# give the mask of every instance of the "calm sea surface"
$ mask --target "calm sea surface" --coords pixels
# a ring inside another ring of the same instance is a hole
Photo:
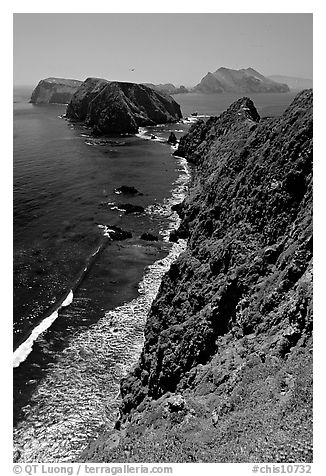
[[[107,346],[106,355],[110,362],[105,368],[105,381],[114,382],[115,392],[123,368],[128,368],[128,356],[132,351],[134,337],[138,339],[134,352],[136,358],[141,339],[144,316],[137,322],[137,306],[146,311],[150,302],[138,303],[139,290],[138,285],[147,269],[158,278],[166,263],[166,257],[177,253],[167,239],[167,231],[177,219],[170,211],[171,197],[182,199],[186,166],[172,156],[173,149],[165,142],[171,130],[179,137],[188,130],[190,121],[144,129],[136,136],[119,136],[106,138],[105,144],[92,138],[87,128],[74,126],[64,119],[65,105],[33,105],[28,103],[32,88],[17,88],[14,94],[14,348],[23,351],[14,372],[14,391],[17,459],[21,461],[36,461],[37,456],[33,449],[58,418],[61,430],[55,429],[55,436],[64,430],[59,416],[73,403],[81,389],[72,382],[82,367],[84,361],[75,360],[76,355],[92,363],[90,346]],[[185,94],[174,96],[186,117],[196,110],[199,116],[218,115],[240,96]],[[251,96],[261,116],[278,115],[292,102],[294,94],[263,94]],[[53,400],[63,384],[58,382],[66,365],[74,369],[74,375],[70,376],[71,390],[63,411]],[[33,340],[33,347],[26,350],[22,344],[39,324],[55,314],[56,318],[48,329]],[[131,232],[133,238],[120,242],[112,242],[105,235],[106,228],[115,225]],[[88,434],[65,449],[67,443],[58,446],[57,462],[69,453],[68,461],[78,451]],[[144,206],[145,212],[140,214],[126,214],[118,209],[121,202]],[[116,194],[114,190],[122,185],[135,186],[143,195],[125,196]],[[112,339],[101,343],[103,319],[113,332]],[[150,232],[160,236],[160,240],[154,243],[141,240],[140,234]],[[102,378],[103,366],[99,361],[98,367],[97,382]],[[50,437],[48,444],[48,454],[53,454],[53,441]],[[52,411],[57,405],[58,413],[47,420]],[[149,285],[151,296],[155,290],[155,286]],[[64,299],[69,306],[59,308]],[[86,381],[92,370],[82,376]],[[119,316],[121,329],[114,320]],[[99,398],[108,390],[99,391]],[[93,335],[100,341],[94,343]]]

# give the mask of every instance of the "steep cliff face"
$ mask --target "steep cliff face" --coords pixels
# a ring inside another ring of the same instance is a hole
[[[81,81],[69,79],[57,78],[48,78],[40,81],[37,86],[34,90],[32,94],[30,102],[37,104],[47,104],[51,103],[64,104],[70,103],[69,102],[76,91],[82,83]]]
[[[181,141],[177,153],[195,165],[189,195],[178,209],[182,221],[178,234],[189,239],[187,248],[165,276],[146,323],[144,347],[138,365],[122,382],[121,430],[104,435],[83,453],[80,460],[93,461],[248,462],[261,461],[288,462],[311,461],[312,457],[312,125],[312,91],[302,91],[281,117],[261,120],[251,100],[247,98],[240,99],[219,117],[211,118],[205,123],[200,120]]]
[[[205,94],[218,93],[256,93],[280,93],[289,92],[289,88],[287,84],[281,83],[266,77],[252,68],[249,68],[237,70],[221,67],[213,73],[209,72],[202,79],[199,84],[195,86],[194,90]]]
[[[153,90],[143,85],[133,83],[113,82],[109,82],[105,80],[96,78],[88,78],[77,91],[71,100],[67,108],[66,116],[71,119],[78,121],[83,121],[89,126],[93,128],[93,132],[98,134],[113,133],[133,133],[137,132],[139,127],[178,121],[182,116],[180,107],[171,97]]]

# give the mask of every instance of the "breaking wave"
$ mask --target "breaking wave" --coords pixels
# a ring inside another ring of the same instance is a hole
[[[15,351],[13,355],[13,367],[15,368],[19,366],[22,362],[26,360],[27,356],[32,352],[34,342],[40,335],[50,327],[57,318],[59,309],[69,306],[73,300],[73,294],[72,290],[71,290],[60,305],[48,316],[41,321],[32,331],[29,336]]]

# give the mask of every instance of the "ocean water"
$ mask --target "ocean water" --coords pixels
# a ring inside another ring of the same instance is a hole
[[[185,160],[172,157],[174,149],[165,142],[171,130],[179,138],[196,119],[190,115],[196,110],[200,118],[218,114],[237,98],[225,95],[205,96],[196,94],[178,95],[174,98],[181,104],[184,116],[191,117],[178,123],[143,129],[136,135],[108,137],[105,141],[91,138],[88,128],[74,125],[64,119],[65,105],[34,105],[27,103],[32,89],[22,88],[14,91],[14,377],[14,425],[15,461],[73,461],[86,443],[114,423],[119,402],[119,380],[137,359],[143,342],[143,328],[150,305],[156,294],[163,274],[185,246],[184,242],[173,244],[168,242],[169,231],[178,226],[178,218],[170,209],[171,205],[182,200],[186,191],[189,172]],[[257,95],[254,101],[261,115],[279,115],[291,101],[294,94]],[[118,226],[132,233],[132,238],[121,242],[110,241],[109,226]],[[118,209],[121,202],[144,206],[145,212],[140,214],[126,214]],[[142,194],[138,196],[121,196],[114,191],[121,185],[135,186]],[[159,242],[146,242],[139,238],[144,231],[160,235]]]
[[[228,93],[224,94],[207,94],[207,95],[196,93],[179,94],[174,96],[175,100],[180,104],[184,116],[190,116],[191,113],[196,112],[203,115],[219,115],[231,104],[238,99],[244,96],[250,97],[253,101],[261,117],[272,116],[276,116],[280,115],[296,96],[297,92],[288,92],[290,93],[274,94],[269,93],[251,94],[249,95]]]

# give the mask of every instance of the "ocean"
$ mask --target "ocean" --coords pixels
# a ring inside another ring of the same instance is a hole
[[[23,462],[73,461],[86,443],[111,426],[116,419],[119,400],[119,380],[138,359],[143,340],[143,329],[147,313],[159,287],[162,276],[186,245],[184,241],[174,244],[168,241],[169,232],[178,225],[178,217],[170,209],[171,205],[182,200],[186,191],[190,172],[185,160],[173,157],[174,148],[166,143],[171,130],[179,139],[196,119],[190,113],[197,112],[197,118],[220,114],[230,104],[240,96],[185,94],[175,96],[186,119],[179,123],[141,129],[139,134],[94,139],[87,128],[72,124],[64,118],[65,105],[33,105],[28,103],[32,88],[16,88],[14,92],[14,313],[13,325],[14,345],[14,434],[15,460]],[[262,116],[278,115],[289,105],[295,94],[253,94],[254,104]],[[111,241],[109,229],[117,226],[132,233],[132,238],[122,241]],[[144,213],[128,214],[123,212],[120,205],[127,203],[144,207]],[[142,194],[133,196],[117,194],[116,189],[123,185],[135,187]],[[139,238],[145,231],[159,236],[159,241],[150,243]]]

